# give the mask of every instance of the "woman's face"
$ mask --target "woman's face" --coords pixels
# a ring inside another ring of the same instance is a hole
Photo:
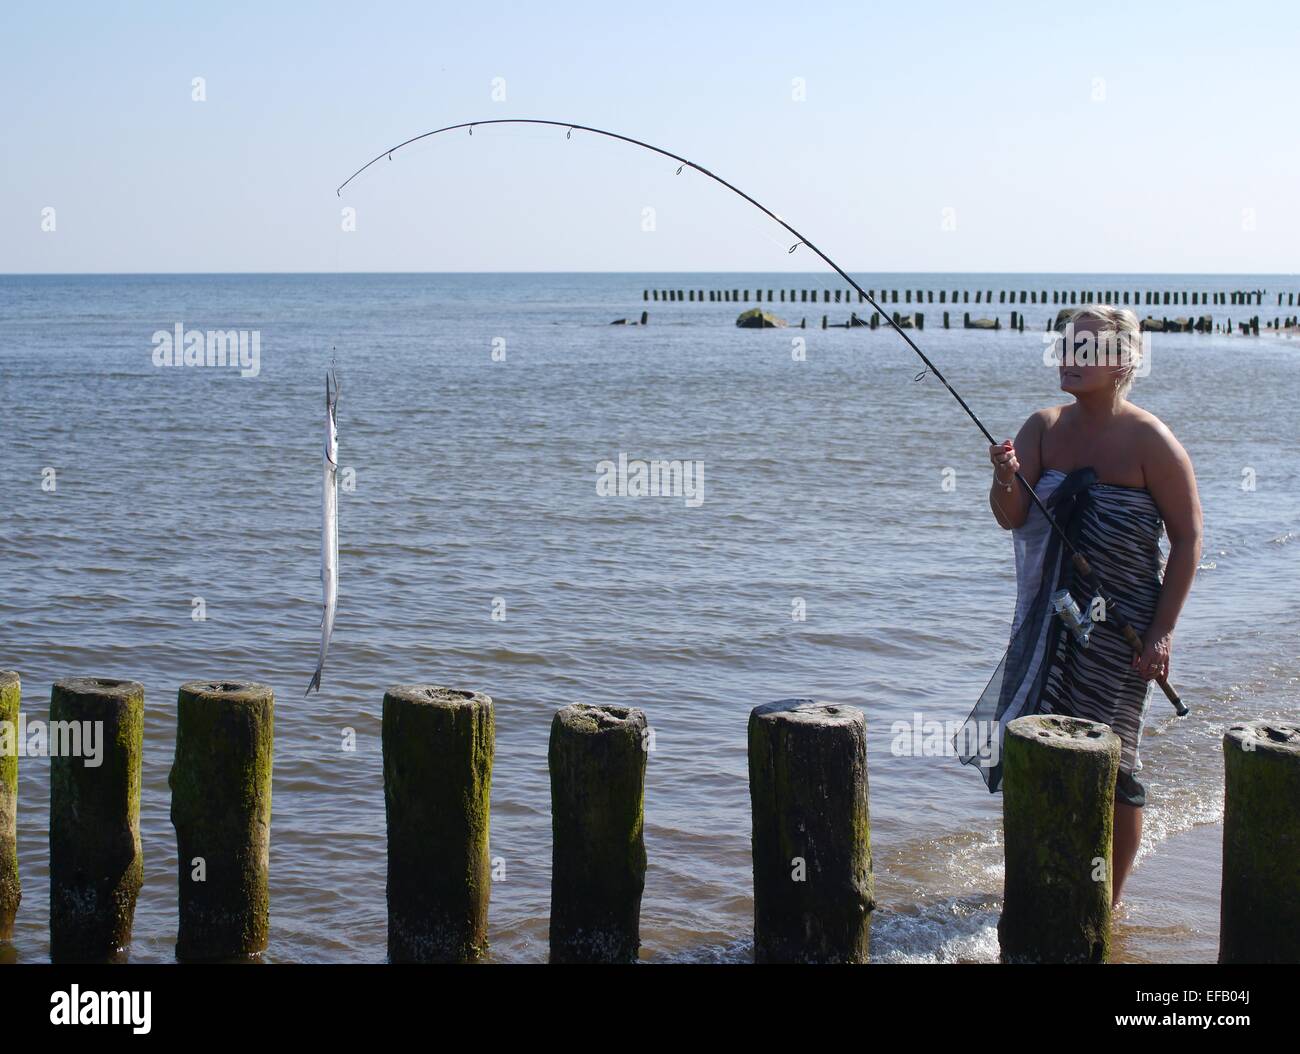
[[[1123,362],[1117,362],[1116,343],[1113,334],[1100,338],[1097,333],[1097,321],[1083,319],[1075,323],[1073,332],[1065,335],[1059,368],[1060,390],[1077,396],[1106,391],[1113,392],[1125,368]]]

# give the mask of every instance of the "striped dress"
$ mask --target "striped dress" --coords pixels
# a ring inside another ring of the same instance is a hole
[[[999,667],[953,743],[963,764],[977,764],[991,791],[998,791],[1001,777],[1001,743],[1007,722],[1030,713],[1059,713],[1104,723],[1121,739],[1120,772],[1129,779],[1142,767],[1137,751],[1153,685],[1131,669],[1132,652],[1114,622],[1095,622],[1088,648],[1081,648],[1050,606],[1051,593],[1068,587],[1082,611],[1088,612],[1093,598],[1076,574],[1060,540],[1036,506],[1032,506],[1024,525],[1013,531],[1018,593],[1009,646]],[[1154,616],[1162,582],[1163,558],[1159,545],[1164,523],[1151,495],[1145,489],[1099,484],[1092,469],[1080,469],[1068,474],[1048,468],[1034,489],[1120,605],[1132,626],[1141,635]]]

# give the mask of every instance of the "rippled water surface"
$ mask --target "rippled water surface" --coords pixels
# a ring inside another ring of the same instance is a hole
[[[835,288],[819,276],[427,275],[0,278],[0,667],[20,671],[27,717],[47,718],[51,681],[74,673],[132,677],[147,686],[142,828],[146,868],[132,958],[169,961],[175,937],[176,865],[167,786],[178,684],[199,677],[269,682],[277,694],[269,960],[380,961],[385,957],[385,841],[378,717],[386,685],[417,680],[488,691],[498,711],[490,848],[506,869],[491,893],[492,958],[545,960],[550,860],[547,736],[552,712],[571,701],[638,705],[656,729],[646,786],[647,877],[642,928],[645,960],[745,960],[752,924],[745,724],[753,705],[808,694],[867,711],[877,896],[872,956],[879,961],[994,960],[1001,881],[1000,800],[951,757],[904,757],[890,751],[894,721],[963,719],[1001,657],[1015,596],[1010,541],[988,514],[986,443],[942,388],[886,330],[736,330],[736,304],[642,303],[643,288]],[[1162,334],[1133,398],[1165,419],[1195,459],[1207,521],[1204,565],[1175,642],[1173,675],[1194,713],[1183,721],[1157,699],[1142,747],[1149,796],[1143,852],[1117,932],[1118,959],[1210,961],[1216,956],[1222,729],[1238,718],[1297,713],[1300,672],[1300,457],[1294,344],[1273,338]],[[1029,306],[1025,333],[941,330],[939,305],[928,305],[922,344],[999,438],[1058,397],[1039,334],[1052,307]],[[320,696],[302,697],[318,652],[322,373],[338,348],[340,465],[355,472],[355,490],[341,494],[341,607]],[[47,959],[48,760],[21,759],[19,849],[25,894],[9,959]],[[153,366],[151,336],[176,325],[261,331],[260,374]],[[872,276],[864,284],[919,288],[1257,288],[1294,290],[1292,279]],[[597,464],[619,456],[703,461],[705,499],[598,497]],[[774,304],[793,321],[843,320],[847,307]],[[609,327],[648,308],[649,327]],[[806,361],[791,356],[794,337],[806,338]]]

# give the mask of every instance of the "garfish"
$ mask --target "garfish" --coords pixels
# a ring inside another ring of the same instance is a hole
[[[323,592],[323,606],[320,649],[317,667],[304,695],[309,694],[313,687],[319,692],[321,677],[334,625],[337,607],[338,547],[338,456],[337,409],[339,388],[334,369],[326,372],[325,389],[325,402],[326,410],[323,470],[321,577]]]

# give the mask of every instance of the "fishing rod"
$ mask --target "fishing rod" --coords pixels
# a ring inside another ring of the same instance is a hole
[[[932,361],[908,334],[879,303],[830,257],[779,215],[731,183],[704,167],[675,153],[629,136],[577,123],[538,119],[512,118],[459,123],[420,134],[383,151],[357,170],[336,189],[337,197],[357,177],[386,156],[391,162],[393,153],[411,144],[433,136],[464,129],[472,136],[474,127],[496,125],[535,125],[567,129],[566,139],[571,139],[573,131],[581,131],[630,144],[679,162],[676,175],[688,167],[714,181],[743,199],[789,232],[796,240],[787,253],[794,253],[802,244],[834,271],[877,311],[926,366],[916,379],[932,374],[941,382],[992,446],[998,443],[975,413]],[[1081,553],[1018,469],[1014,475],[1065,546],[1074,566],[1105,603],[1106,617],[1119,623],[1121,633],[1134,652],[1140,655],[1143,649],[1142,640]],[[1181,717],[1189,711],[1162,673],[1155,680]]]

